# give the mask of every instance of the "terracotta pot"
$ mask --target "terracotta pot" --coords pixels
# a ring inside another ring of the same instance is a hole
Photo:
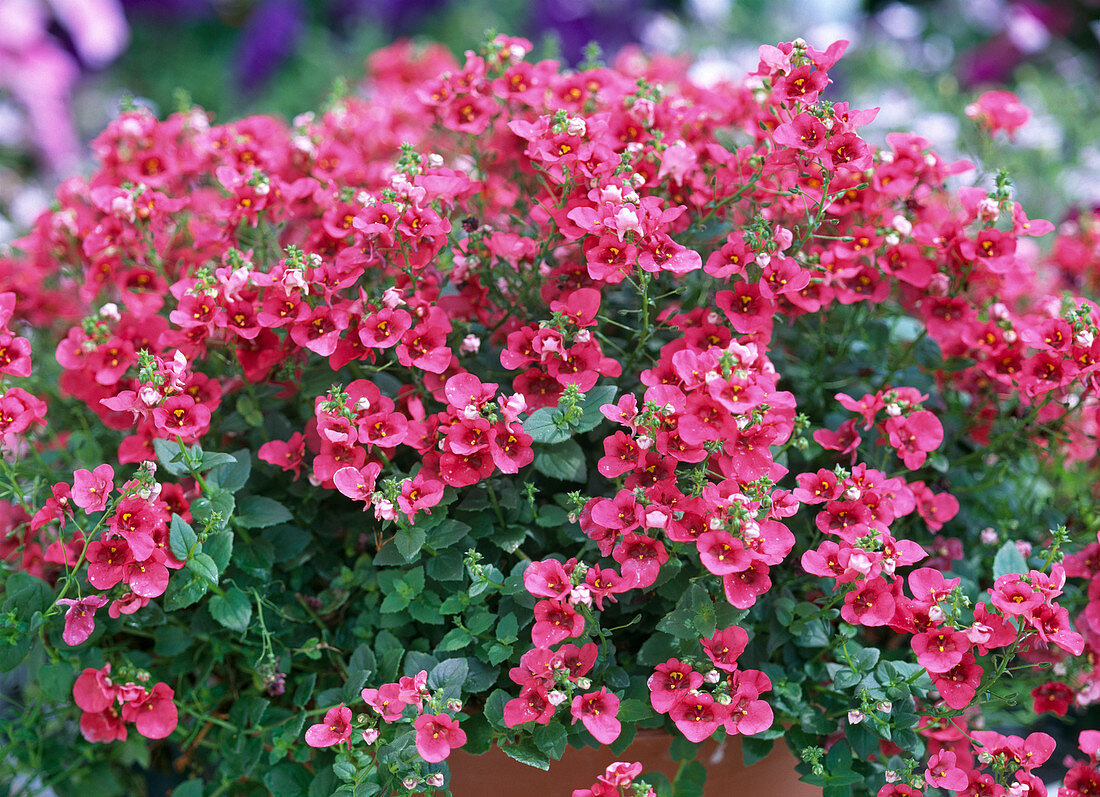
[[[672,738],[665,731],[644,729],[638,732],[633,743],[617,757],[604,749],[587,748],[579,749],[568,748],[562,760],[552,763],[548,772],[521,764],[494,747],[486,755],[474,756],[457,749],[448,759],[452,774],[451,789],[454,797],[492,797],[517,793],[531,797],[571,797],[573,789],[588,788],[612,761],[642,761],[645,771],[658,771],[673,779],[679,766],[668,754]],[[821,789],[799,782],[795,767],[796,761],[782,740],[778,739],[771,755],[750,767],[745,767],[742,760],[740,737],[731,737],[721,744],[711,741],[698,746],[698,760],[708,768],[705,797],[821,797]]]

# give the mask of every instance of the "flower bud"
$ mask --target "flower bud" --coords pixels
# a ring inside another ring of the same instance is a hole
[[[374,744],[380,738],[380,730],[376,728],[367,728],[362,733],[362,740],[368,745]]]
[[[992,527],[987,527],[980,532],[980,538],[982,543],[987,544],[994,544],[998,541],[999,537],[998,533]]]
[[[883,713],[890,713],[892,710],[892,702],[884,700],[876,704],[876,710],[877,710]]]
[[[589,588],[585,585],[577,585],[571,588],[569,596],[569,601],[573,606],[578,604],[590,607],[593,601]]]
[[[551,705],[556,706],[560,705],[568,699],[566,694],[559,690],[552,690],[547,695],[547,700]]]
[[[456,698],[452,698],[447,701],[447,708],[452,711],[457,712],[461,711],[463,707],[462,702]]]
[[[580,677],[575,680],[576,685],[581,689],[586,690],[590,688],[592,684],[591,680],[586,677]]]
[[[444,784],[444,777],[442,773],[434,773],[426,777],[425,784],[434,788],[442,788]]]
[[[404,787],[410,791],[417,788],[420,783],[419,778],[410,776],[403,779],[402,783]]]
[[[718,670],[712,669],[704,675],[704,683],[714,684],[718,683],[721,679],[721,675]]]
[[[848,711],[847,717],[849,724],[855,725],[860,723],[867,717],[861,711],[854,709]]]
[[[471,354],[477,354],[480,348],[481,342],[479,338],[473,334],[468,334],[463,339],[459,348],[462,353]]]
[[[585,136],[587,129],[585,119],[578,117],[574,117],[569,119],[566,125],[566,131],[569,135],[576,136]]]
[[[938,604],[930,607],[928,611],[928,617],[933,622],[942,622],[946,616],[942,608]]]

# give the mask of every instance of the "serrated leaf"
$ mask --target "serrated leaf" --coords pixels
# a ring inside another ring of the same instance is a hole
[[[562,414],[557,408],[542,407],[536,410],[524,421],[523,426],[525,432],[530,435],[534,443],[555,444],[565,441],[571,436],[571,432],[565,424]]]
[[[171,578],[164,597],[164,610],[173,611],[192,605],[205,596],[209,588],[209,583],[206,579],[196,575],[186,569],[180,574]]]
[[[543,770],[549,770],[549,758],[536,747],[532,741],[522,741],[515,744],[501,745],[501,748],[506,755],[523,764]]]
[[[237,510],[236,517],[237,523],[245,528],[264,528],[292,520],[292,514],[284,505],[273,499],[265,496],[249,496],[241,500]]]
[[[543,753],[553,760],[559,760],[564,753],[567,743],[568,734],[566,728],[556,722],[545,726],[537,726],[532,735],[532,740],[539,751]]]
[[[550,447],[540,447],[536,453],[533,462],[535,469],[547,476],[564,481],[585,482],[587,478],[587,473],[585,457],[580,445],[575,440],[568,440]]]
[[[173,513],[171,519],[169,531],[169,546],[174,557],[181,561],[186,561],[192,547],[197,541],[197,536],[192,527],[177,514]]]
[[[455,628],[448,632],[443,638],[436,649],[442,652],[449,652],[459,650],[473,642],[474,638],[469,632],[462,628]]]
[[[581,419],[573,425],[573,430],[579,434],[593,429],[606,419],[601,410],[602,405],[614,402],[618,389],[614,386],[599,386],[591,389],[579,403],[582,413]]]
[[[188,469],[183,462],[181,447],[177,442],[158,438],[154,438],[152,444],[160,466],[169,474],[178,477],[183,476],[189,473]]]
[[[207,580],[213,584],[217,584],[219,576],[219,572],[215,563],[209,555],[200,551],[195,554],[186,564],[186,568],[196,575]]]
[[[204,454],[203,467],[210,467],[207,463],[206,457],[211,456],[225,458],[207,474],[207,481],[213,481],[217,486],[230,492],[235,492],[243,487],[247,483],[251,470],[251,452],[247,449],[241,449],[230,454]]]
[[[63,701],[71,698],[72,689],[75,679],[75,674],[72,665],[66,662],[43,665],[38,671],[36,678],[44,696],[48,699],[54,701]]]
[[[215,595],[211,600],[209,606],[212,617],[221,625],[242,634],[248,627],[251,619],[252,611],[251,601],[246,593],[235,586],[225,591],[224,595]]]
[[[1014,573],[1025,574],[1029,572],[1027,563],[1014,541],[1006,541],[998,551],[994,560],[994,578]]]
[[[224,530],[210,535],[202,547],[203,551],[212,559],[219,572],[223,572],[228,565],[232,555],[234,536],[230,530]]]
[[[453,658],[442,661],[433,668],[429,674],[428,685],[431,689],[444,690],[444,699],[458,698],[469,674],[469,667],[465,658]]]
[[[236,464],[235,458],[230,454],[222,452],[204,452],[198,468],[198,470],[204,472],[216,467],[228,464]]]
[[[394,543],[398,552],[403,558],[405,562],[411,562],[419,553],[426,539],[426,532],[422,529],[415,526],[408,528],[401,528],[394,534]]]
[[[454,519],[447,519],[428,532],[427,541],[433,549],[440,550],[456,543],[463,539],[470,532],[470,526]]]
[[[743,736],[741,742],[743,762],[745,766],[750,766],[767,757],[772,751],[774,744],[774,740],[770,739],[760,739],[749,736]]]

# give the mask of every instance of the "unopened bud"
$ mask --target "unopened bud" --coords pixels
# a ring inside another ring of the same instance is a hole
[[[855,725],[860,723],[867,717],[861,711],[854,709],[848,711],[847,717],[849,724]]]
[[[376,728],[368,728],[362,732],[362,738],[365,743],[369,745],[373,744],[380,738],[380,731]]]
[[[426,777],[425,781],[426,785],[435,788],[442,788],[444,784],[444,777],[442,773],[434,773]]]
[[[567,695],[563,692],[559,690],[552,690],[547,695],[547,700],[551,705],[556,706],[560,705],[567,700]]]

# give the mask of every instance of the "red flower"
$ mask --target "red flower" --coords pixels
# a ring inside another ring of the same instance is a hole
[[[447,758],[452,749],[463,746],[467,740],[465,732],[460,729],[458,721],[445,714],[440,713],[435,715],[421,715],[413,722],[416,730],[415,742],[418,753],[426,762],[437,763]]]
[[[575,696],[571,704],[571,712],[574,724],[579,719],[592,736],[602,744],[610,744],[617,739],[621,731],[621,722],[616,718],[620,702],[619,698],[603,687],[598,691]]]
[[[342,705],[327,710],[323,722],[310,726],[305,733],[305,740],[308,745],[314,747],[328,747],[347,741],[350,749],[350,745],[352,710]]]
[[[178,711],[173,701],[174,692],[166,683],[157,683],[149,693],[140,699],[126,703],[122,708],[122,716],[125,721],[134,722],[139,733],[149,739],[160,739],[168,737],[176,728],[178,721]]]
[[[957,792],[964,790],[968,786],[969,780],[965,771],[956,766],[956,757],[954,753],[946,750],[942,750],[929,758],[925,774],[926,783],[931,786],[951,790]]]
[[[717,668],[728,673],[734,673],[737,668],[737,659],[744,650],[748,642],[748,635],[744,628],[737,626],[731,626],[724,629],[717,630],[713,636],[701,640],[705,652]]]
[[[647,681],[652,705],[655,711],[662,714],[667,713],[692,690],[699,688],[704,682],[703,674],[696,671],[688,664],[682,663],[677,659],[673,658],[655,667],[655,672]]]
[[[727,707],[715,701],[709,693],[701,692],[690,692],[672,708],[669,715],[677,727],[690,742],[698,743],[710,737],[730,716]]]
[[[107,603],[106,599],[98,595],[93,595],[77,600],[62,598],[56,602],[69,607],[65,615],[65,625],[62,638],[67,645],[74,646],[81,644],[89,638],[95,628],[94,617],[96,610]]]
[[[74,472],[74,482],[71,494],[73,503],[87,512],[94,512],[104,510],[114,487],[113,483],[114,471],[110,464],[103,464],[98,466],[92,472],[85,469],[79,469]]]

